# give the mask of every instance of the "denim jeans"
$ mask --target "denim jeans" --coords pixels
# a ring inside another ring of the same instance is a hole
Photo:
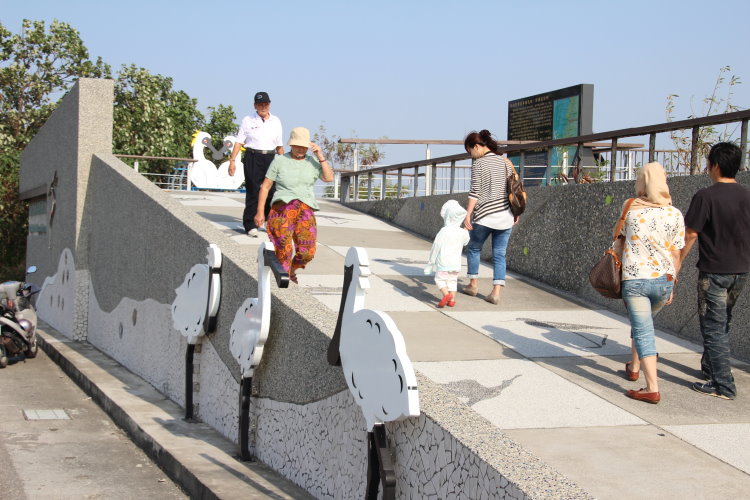
[[[506,269],[506,251],[509,239],[512,231],[512,227],[504,230],[500,230],[494,229],[475,223],[470,233],[470,240],[467,247],[467,256],[468,278],[478,278],[481,249],[487,238],[492,234],[493,276],[493,285],[505,285]]]
[[[666,275],[652,279],[643,279],[627,280],[622,282],[622,296],[626,305],[631,325],[631,333],[639,358],[643,358],[656,355],[655,334],[653,323],[653,318],[664,306],[671,294],[673,287],[673,281],[669,281]]]
[[[747,280],[747,274],[716,274],[700,272],[697,286],[698,294],[699,319],[704,345],[704,350],[701,362],[701,367],[703,374],[707,379],[712,381],[718,393],[733,399],[736,397],[736,389],[729,362],[730,352],[730,324],[732,316],[732,310]]]

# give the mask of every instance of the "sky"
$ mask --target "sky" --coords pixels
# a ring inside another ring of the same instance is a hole
[[[734,87],[733,104],[750,108],[750,29],[750,1],[728,0],[711,3],[692,0],[568,1],[548,0],[463,2],[450,0],[306,1],[143,1],[111,2],[103,0],[0,0],[0,22],[12,32],[19,33],[22,19],[65,21],[78,30],[93,59],[100,56],[116,70],[131,63],[174,79],[174,87],[197,99],[202,112],[209,106],[232,105],[239,118],[252,111],[251,98],[257,90],[268,91],[272,100],[272,112],[281,118],[286,135],[296,125],[315,130],[321,125],[340,137],[462,140],[469,131],[487,128],[501,140],[507,137],[507,101],[582,83],[594,84],[593,129],[598,132],[665,122],[666,96],[678,93],[677,120],[702,111],[701,100],[712,92],[720,67],[728,66],[744,83]],[[386,164],[423,159],[426,146],[386,146]],[[460,146],[433,146],[432,157],[464,152]],[[668,137],[658,137],[658,146],[669,147]]]

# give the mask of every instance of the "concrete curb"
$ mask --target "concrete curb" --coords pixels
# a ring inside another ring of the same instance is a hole
[[[163,396],[145,381],[90,345],[69,340],[42,323],[38,333],[39,344],[46,354],[102,408],[160,468],[192,498],[202,499],[312,498],[307,492],[258,462],[244,463],[235,459],[235,445],[205,424],[183,421],[184,410]]]

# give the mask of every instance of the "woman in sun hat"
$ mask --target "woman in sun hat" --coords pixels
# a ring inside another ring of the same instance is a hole
[[[254,221],[259,228],[265,222],[269,239],[273,243],[278,260],[290,276],[290,280],[297,283],[296,271],[305,267],[315,256],[317,235],[316,220],[314,214],[319,208],[316,202],[313,187],[318,179],[330,183],[334,178],[333,170],[318,145],[311,142],[309,130],[303,127],[297,127],[291,130],[289,141],[290,152],[276,157],[271,164],[259,191],[258,208]],[[263,208],[271,188],[276,185],[267,222],[264,219]],[[309,148],[313,152],[312,156],[307,154]]]

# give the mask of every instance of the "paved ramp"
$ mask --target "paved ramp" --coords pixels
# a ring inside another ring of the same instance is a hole
[[[339,308],[345,252],[351,245],[367,248],[373,274],[366,307],[389,312],[403,332],[410,357],[418,371],[444,387],[473,410],[598,498],[747,498],[750,487],[750,369],[737,361],[734,371],[740,397],[733,402],[698,395],[689,388],[699,376],[700,347],[662,331],[657,334],[662,402],[656,406],[628,399],[623,392],[646,384],[624,380],[623,363],[629,359],[630,343],[628,319],[604,310],[592,309],[572,298],[511,273],[500,306],[492,306],[478,297],[458,296],[455,308],[436,309],[440,294],[431,278],[422,273],[431,243],[379,220],[324,200],[318,213],[319,243],[316,259],[299,274],[299,281],[323,306],[335,311]],[[268,237],[251,238],[241,233],[244,194],[178,193],[174,197],[217,225],[251,252]],[[480,293],[491,289],[491,269],[484,264],[480,271]]]

